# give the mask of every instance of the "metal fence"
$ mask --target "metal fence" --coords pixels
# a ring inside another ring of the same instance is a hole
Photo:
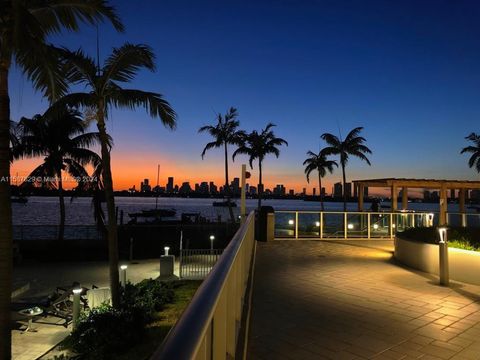
[[[59,233],[59,225],[13,225],[13,239],[17,241],[44,240],[57,240]],[[98,240],[102,238],[102,234],[95,225],[66,225],[64,229],[64,240]]]
[[[222,254],[224,249],[182,249],[180,252],[180,258],[179,275],[181,279],[202,279],[206,278]]]

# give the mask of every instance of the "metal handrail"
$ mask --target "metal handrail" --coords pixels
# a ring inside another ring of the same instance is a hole
[[[225,358],[230,349],[230,355],[234,355],[235,349],[231,349],[232,340],[235,348],[237,343],[235,323],[233,333],[234,339],[223,339],[223,344],[214,344],[213,342],[219,333],[213,326],[217,325],[215,316],[219,306],[221,307],[220,316],[225,317],[220,320],[224,323],[218,325],[222,329],[220,333],[225,334],[232,325],[228,320],[236,320],[236,316],[240,313],[243,305],[241,300],[244,296],[254,247],[254,213],[251,212],[246,221],[239,229],[230,242],[208,276],[197,291],[187,308],[175,326],[170,332],[164,342],[150,358],[156,360],[166,359],[186,360],[207,358],[207,349],[213,354],[212,358]],[[222,349],[223,354],[215,354],[217,348]],[[204,350],[204,354],[200,354],[200,350]]]

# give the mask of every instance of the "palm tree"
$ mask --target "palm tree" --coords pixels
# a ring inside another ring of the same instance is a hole
[[[35,88],[52,99],[56,98],[66,91],[66,85],[56,53],[53,47],[47,44],[47,36],[54,34],[58,34],[64,29],[78,31],[81,22],[94,24],[104,20],[110,21],[118,31],[122,31],[123,27],[116,15],[113,7],[108,6],[107,2],[103,0],[44,0],[32,1],[2,0],[0,6],[1,10],[0,21],[0,178],[8,178],[10,171],[9,136],[10,116],[10,105],[8,80],[11,66],[15,63],[32,82]],[[10,307],[12,264],[12,237],[10,191],[10,182],[0,181],[0,341],[0,360],[11,358]]]
[[[480,135],[476,135],[478,134],[472,132],[471,134],[464,138],[470,141],[474,144],[464,148],[461,150],[461,154],[466,153],[470,153],[472,154],[469,160],[468,164],[470,168],[476,167],[475,168],[479,173],[480,171]]]
[[[324,149],[326,155],[336,154],[340,155],[340,163],[342,168],[343,182],[343,189],[344,211],[347,210],[346,204],[347,200],[346,195],[346,179],[345,168],[348,162],[350,155],[365,161],[368,165],[372,165],[365,154],[372,154],[371,150],[365,145],[366,139],[358,135],[363,129],[363,127],[357,127],[350,131],[344,140],[329,133],[325,133],[321,135],[321,138],[326,141],[329,146]]]
[[[225,184],[224,188],[226,192],[230,218],[233,223],[235,220],[231,203],[231,190],[229,182],[228,161],[228,145],[239,145],[241,139],[244,133],[243,131],[238,130],[239,122],[237,119],[238,115],[237,109],[231,107],[225,115],[217,114],[217,125],[207,125],[200,128],[198,132],[206,132],[212,136],[215,140],[208,143],[203,150],[201,155],[203,159],[207,150],[214,148],[219,148],[223,147],[224,151],[225,173]]]
[[[321,210],[324,211],[323,195],[322,190],[322,183],[321,179],[326,175],[327,171],[331,173],[333,172],[333,166],[338,167],[337,161],[328,160],[324,150],[320,150],[318,154],[313,153],[315,152],[310,151],[306,152],[309,157],[303,162],[303,165],[306,165],[305,170],[306,178],[309,183],[309,177],[312,171],[316,170],[318,171],[319,189],[320,196]]]
[[[102,164],[103,168],[102,177],[107,207],[110,280],[113,306],[119,307],[118,246],[116,217],[111,166],[110,145],[106,127],[109,109],[113,107],[126,109],[145,108],[153,118],[160,118],[164,125],[172,129],[176,128],[176,114],[169,104],[160,94],[133,89],[125,89],[119,84],[131,81],[139,70],[143,68],[151,71],[155,71],[154,55],[150,47],[146,45],[136,45],[127,43],[119,48],[114,48],[112,53],[106,59],[102,68],[97,68],[95,61],[80,50],[73,53],[65,52],[67,78],[74,84],[84,86],[88,92],[81,92],[68,94],[60,100],[59,104],[65,103],[71,106],[82,107],[94,113],[100,136]]]
[[[44,156],[44,162],[34,169],[29,176],[29,178],[39,179],[38,183],[33,183],[25,185],[39,185],[51,189],[58,189],[60,216],[58,239],[62,241],[64,237],[65,219],[64,187],[62,173],[66,173],[76,180],[81,188],[83,182],[88,182],[88,174],[85,169],[85,165],[100,166],[101,160],[99,156],[88,148],[100,143],[99,133],[91,132],[86,133],[88,125],[81,117],[80,112],[64,107],[62,111],[49,109],[42,115],[35,115],[32,119],[22,118],[18,124],[19,132],[19,151],[15,151],[15,158],[31,158]]]
[[[249,156],[249,164],[253,170],[253,161],[258,158],[259,173],[258,196],[258,210],[260,210],[263,192],[262,171],[262,163],[267,154],[274,154],[278,159],[280,152],[277,146],[288,145],[287,141],[281,138],[276,137],[271,128],[275,126],[274,124],[270,123],[259,133],[255,130],[249,134],[243,135],[241,143],[237,150],[233,154],[233,158],[234,160],[237,154],[245,154]]]

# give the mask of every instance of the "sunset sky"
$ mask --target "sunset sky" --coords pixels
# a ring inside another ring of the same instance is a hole
[[[177,131],[166,130],[158,120],[149,118],[144,111],[113,111],[106,127],[116,142],[112,154],[115,189],[126,189],[146,178],[155,184],[157,164],[161,164],[160,185],[164,186],[168,176],[175,176],[175,183],[208,181],[223,182],[223,153],[219,150],[210,150],[202,162],[200,154],[205,144],[211,140],[208,135],[196,133],[200,126],[214,123],[216,113],[226,111],[231,105],[239,109],[241,127],[246,130],[261,129],[269,122],[276,123],[275,133],[289,142],[289,146],[281,149],[280,159],[271,157],[266,160],[264,177],[267,188],[281,183],[300,192],[304,186],[310,192],[316,182],[307,185],[302,164],[307,150],[317,151],[323,144],[319,136],[325,132],[344,135],[353,127],[364,126],[364,134],[373,153],[370,157],[372,167],[353,159],[347,167],[348,180],[383,177],[403,177],[476,180],[479,175],[467,166],[468,156],[459,154],[466,144],[465,136],[472,132],[480,132],[480,3],[473,1],[443,1],[439,0],[367,1],[264,0],[260,1],[113,1],[126,26],[126,34],[118,34],[107,24],[100,27],[100,59],[125,41],[152,45],[157,57],[156,73],[142,72],[129,87],[158,92],[164,95],[178,113]],[[13,72],[10,80],[12,120],[43,112],[48,104],[18,72]],[[85,27],[80,34],[65,34],[51,40],[74,50],[81,47],[94,56],[96,33],[94,28]],[[14,162],[11,174],[27,175],[41,159]],[[328,194],[333,183],[341,179],[341,170],[325,178]],[[240,165],[248,159],[240,157],[232,165],[231,177],[240,175]],[[257,170],[255,165],[250,183],[257,184]]]

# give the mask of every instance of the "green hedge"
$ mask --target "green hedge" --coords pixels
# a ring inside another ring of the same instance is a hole
[[[449,227],[448,230],[448,237],[449,247],[458,248],[469,250],[480,251],[480,228]],[[429,227],[427,228],[422,227],[418,228],[411,228],[397,234],[398,237],[410,240],[433,244],[438,244],[439,240],[439,237],[437,228]]]

